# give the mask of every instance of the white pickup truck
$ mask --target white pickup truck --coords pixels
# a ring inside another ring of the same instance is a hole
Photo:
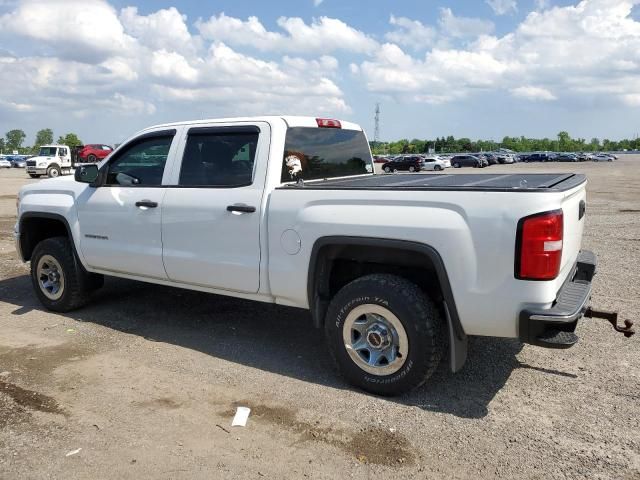
[[[32,178],[38,178],[44,175],[54,178],[64,174],[70,174],[72,167],[71,151],[68,146],[55,144],[56,145],[45,145],[41,146],[38,155],[27,160],[26,163],[26,173]]]
[[[81,307],[107,275],[308,309],[314,326],[325,330],[328,345],[343,375],[353,384],[376,394],[397,394],[424,383],[448,351],[451,370],[460,370],[466,358],[468,334],[518,338],[524,342],[552,348],[566,348],[577,342],[576,323],[588,310],[596,256],[580,249],[585,215],[586,177],[573,174],[435,174],[375,175],[368,142],[360,126],[336,120],[299,117],[261,117],[184,122],[157,126],[136,133],[101,164],[77,167],[75,177],[49,179],[20,189],[15,239],[22,261],[30,261],[35,294],[47,309],[63,312]]]

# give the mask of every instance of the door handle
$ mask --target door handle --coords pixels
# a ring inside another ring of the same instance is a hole
[[[228,205],[226,209],[227,211],[232,212],[248,213],[252,213],[256,211],[256,209],[254,206],[242,205]]]
[[[135,206],[137,207],[156,208],[158,205],[158,203],[153,201],[147,200],[136,201]]]

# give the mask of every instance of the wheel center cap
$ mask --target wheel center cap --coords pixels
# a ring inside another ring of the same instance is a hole
[[[366,339],[370,347],[374,349],[383,349],[388,347],[391,343],[388,330],[378,325],[374,325],[367,333]]]

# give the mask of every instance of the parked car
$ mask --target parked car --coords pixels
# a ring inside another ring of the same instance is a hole
[[[480,168],[484,168],[485,164],[481,159],[473,155],[456,155],[451,159],[451,163],[453,168],[469,167]]]
[[[0,168],[12,168],[12,162],[6,159],[0,159]]]
[[[611,156],[606,154],[600,153],[593,156],[592,157],[592,161],[597,162],[606,161],[611,162],[615,159]]]
[[[379,155],[373,155],[373,162],[376,163],[385,163],[391,160],[388,157]]]
[[[498,162],[498,163],[503,164],[511,164],[517,161],[516,160],[515,155],[507,153],[499,152],[496,154]]]
[[[524,159],[525,162],[544,162],[555,161],[555,157],[554,154],[545,152],[538,152],[527,155]]]
[[[423,163],[421,168],[424,170],[435,171],[441,171],[447,168],[445,162],[439,159],[431,157],[422,157]]]
[[[10,159],[13,168],[25,168],[26,164],[27,158],[31,158],[26,156],[20,157],[15,157],[15,156]]]
[[[50,311],[67,312],[81,308],[102,285],[106,275],[299,308],[309,312],[309,326],[325,330],[308,338],[325,337],[330,351],[345,379],[358,387],[379,395],[396,395],[426,382],[446,353],[452,371],[463,368],[470,334],[512,338],[547,348],[567,348],[579,341],[574,329],[589,305],[597,256],[580,248],[587,208],[585,175],[486,174],[469,180],[466,175],[403,176],[375,175],[366,135],[357,124],[330,119],[269,117],[182,122],[146,128],[123,143],[100,167],[92,163],[75,169],[75,179],[53,178],[21,187],[17,200],[16,245],[21,261],[29,262],[35,297]],[[136,322],[135,313],[124,311],[120,320]],[[272,321],[266,311],[262,322]]]
[[[489,166],[490,165],[495,165],[499,163],[497,155],[487,152],[483,152],[481,155],[487,160]]]
[[[403,156],[390,161],[382,165],[382,170],[387,173],[402,171],[416,172],[420,171],[423,167],[425,162],[420,156]]]
[[[555,161],[562,162],[578,162],[578,158],[576,154],[570,153],[561,153],[557,155],[556,154]]]
[[[582,162],[583,161],[587,161],[592,159],[592,154],[584,152],[581,152],[577,154],[578,161]]]
[[[78,151],[78,158],[80,162],[88,162],[93,163],[103,159],[110,154],[114,150],[110,146],[102,144],[91,144],[85,145]]]

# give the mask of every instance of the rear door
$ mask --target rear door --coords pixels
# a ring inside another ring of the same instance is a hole
[[[261,202],[264,188],[269,150],[270,129],[268,123],[259,122],[251,124],[203,124],[186,128],[179,148],[181,161],[177,162],[177,168],[164,199],[162,230],[164,263],[169,279],[177,282],[240,292],[255,293],[259,290]]]

